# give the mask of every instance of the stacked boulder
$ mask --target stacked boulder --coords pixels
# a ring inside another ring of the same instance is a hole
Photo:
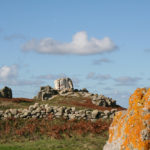
[[[34,97],[34,99],[41,100],[50,100],[52,97],[53,96],[58,94],[58,91],[49,86],[42,86],[40,89],[40,90],[37,95],[37,96]]]
[[[71,79],[69,78],[60,78],[62,79],[58,79],[54,81],[55,89],[61,91],[61,90],[68,89],[68,90],[73,89],[73,83]]]
[[[150,150],[150,88],[148,89],[142,88],[144,89],[137,89],[131,97],[130,96],[129,103],[129,108],[125,111],[121,111],[117,113],[116,114],[111,125],[109,129],[109,138],[105,146],[104,145],[104,150]]]
[[[32,118],[44,118],[48,116],[49,115],[53,116],[53,118],[61,118],[61,117],[66,119],[69,120],[75,119],[79,120],[83,119],[84,120],[88,120],[95,121],[100,118],[107,119],[112,118],[117,110],[118,109],[113,109],[109,111],[109,110],[102,111],[98,110],[90,110],[86,109],[80,110],[76,110],[76,108],[75,107],[55,106],[51,106],[47,104],[44,105],[44,104],[35,103],[34,105],[30,105],[28,109],[8,109],[4,111],[1,110],[0,113],[0,119],[5,119],[13,117],[16,118],[27,118],[25,119]]]
[[[4,88],[0,90],[0,98],[12,98],[12,92],[11,88],[10,88],[6,86]]]

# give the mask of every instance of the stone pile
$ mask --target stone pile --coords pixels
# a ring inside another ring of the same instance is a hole
[[[6,86],[4,88],[0,90],[0,98],[12,98],[12,92],[11,88],[10,88]]]
[[[74,107],[69,107],[61,106],[63,107],[55,106],[49,106],[48,104],[42,105],[44,104],[40,105],[39,103],[35,103],[34,105],[30,105],[28,109],[10,109],[3,111],[1,109],[0,114],[0,119],[6,119],[11,117],[18,118],[42,118],[46,117],[51,114],[54,118],[60,118],[62,117],[66,119],[73,120],[71,119],[76,119],[80,120],[81,119],[95,121],[100,118],[106,119],[107,118],[113,118],[114,115],[117,110],[118,109],[112,109],[111,111],[105,110],[106,111],[94,110],[90,110],[86,109],[82,110],[76,110],[76,108]]]
[[[130,96],[129,103],[129,107],[127,111],[123,111],[117,112],[109,129],[109,138],[106,144],[103,149],[104,150],[150,150],[150,88],[148,89],[142,88],[144,89],[137,89],[131,97]]]

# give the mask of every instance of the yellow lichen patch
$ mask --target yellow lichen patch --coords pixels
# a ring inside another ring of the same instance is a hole
[[[113,143],[111,142],[118,140],[116,139],[121,139],[121,149],[124,150],[138,149],[139,150],[148,150],[150,149],[149,145],[150,147],[150,87],[147,91],[145,88],[140,89],[138,88],[129,99],[129,107],[127,111],[127,113],[118,112],[114,118],[114,119],[109,130],[109,138],[108,143]]]

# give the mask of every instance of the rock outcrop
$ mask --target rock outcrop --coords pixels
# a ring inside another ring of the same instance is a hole
[[[115,107],[116,105],[116,100],[114,100],[111,98],[107,97],[103,95],[99,95],[95,94],[96,95],[92,96],[92,103],[98,106],[109,107]]]
[[[0,90],[0,97],[3,98],[12,98],[12,92],[11,88],[10,88],[6,86],[4,88]]]
[[[69,78],[60,78],[62,79],[58,79],[54,81],[55,89],[58,90],[71,89],[73,89],[73,83],[71,79]]]
[[[107,97],[103,95],[100,95],[91,93],[85,88],[78,90],[79,89],[74,89],[72,80],[69,78],[62,78],[54,81],[54,88],[53,88],[49,86],[45,86],[41,87],[40,91],[38,92],[37,96],[34,97],[34,99],[43,100],[50,100],[54,97],[53,96],[59,95],[61,96],[65,96],[82,97],[86,97],[90,98],[92,103],[95,105],[105,107],[116,107],[116,101],[111,98]]]
[[[121,111],[117,113],[116,114],[110,127],[109,132],[109,138],[103,150],[150,150],[150,88],[148,89],[142,88],[144,89],[137,89],[131,97],[130,96],[129,103],[129,108],[125,111]]]
[[[41,100],[48,100],[52,98],[52,96],[57,95],[58,94],[57,90],[56,90],[49,86],[42,86],[40,89],[40,90],[37,95],[38,96],[33,97],[36,99]]]

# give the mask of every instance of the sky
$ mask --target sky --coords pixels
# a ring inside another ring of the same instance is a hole
[[[128,100],[130,96],[136,88],[149,87],[150,85],[150,27],[150,0],[129,0],[123,1],[117,0],[113,1],[105,0],[35,0],[0,0],[0,88],[7,86],[11,87],[13,92],[13,97],[22,97],[31,98],[37,94],[41,86],[49,85],[54,87],[54,80],[63,77],[69,77],[73,80],[74,88],[80,89],[87,88],[89,92],[101,94],[116,99],[118,104],[124,107],[128,107]]]

